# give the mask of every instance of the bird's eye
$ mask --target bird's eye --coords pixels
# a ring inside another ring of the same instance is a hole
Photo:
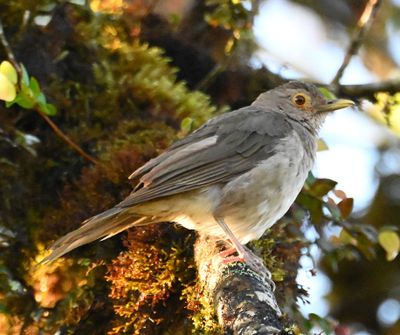
[[[302,106],[306,103],[306,97],[302,94],[298,94],[294,96],[293,100],[295,104],[301,107]]]

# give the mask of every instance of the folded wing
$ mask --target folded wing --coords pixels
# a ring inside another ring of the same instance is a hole
[[[140,181],[135,190],[116,207],[129,207],[140,203],[158,198],[192,190],[216,183],[227,182],[239,175],[250,170],[260,162],[274,155],[274,146],[293,130],[282,114],[277,112],[260,110],[255,107],[251,106],[221,116],[212,120],[184,139],[178,142],[167,151],[156,158],[150,161],[131,175],[132,178],[139,177]]]

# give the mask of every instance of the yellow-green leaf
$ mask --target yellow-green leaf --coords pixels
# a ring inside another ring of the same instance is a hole
[[[38,97],[41,93],[41,92],[40,86],[37,80],[33,77],[31,77],[30,80],[30,88],[32,91],[34,97]]]
[[[317,145],[317,151],[324,151],[329,150],[329,148],[325,141],[324,140],[320,138],[319,140],[318,138]]]
[[[318,197],[321,197],[325,195],[330,191],[336,186],[337,182],[330,179],[320,178],[322,179],[317,179],[311,187],[311,190],[312,194]]]
[[[189,134],[187,133],[191,132],[193,125],[193,119],[189,117],[187,117],[183,119],[181,123],[181,129],[185,134]]]
[[[17,85],[18,77],[17,72],[13,65],[9,62],[7,61],[3,61],[0,65],[0,73],[7,77],[10,82],[15,85],[16,83]]]
[[[340,233],[338,238],[341,243],[346,244],[357,245],[357,241],[346,229],[342,229]]]
[[[325,87],[319,87],[319,91],[323,94],[325,98],[330,99],[336,99],[336,97],[334,93],[333,93]]]
[[[386,257],[388,261],[391,261],[395,259],[399,252],[400,248],[400,239],[398,235],[395,231],[389,230],[383,230],[378,234],[378,239],[379,243],[386,252]]]
[[[0,72],[0,100],[5,100],[3,101],[9,102],[14,100],[16,96],[16,89],[14,85],[4,74]]]

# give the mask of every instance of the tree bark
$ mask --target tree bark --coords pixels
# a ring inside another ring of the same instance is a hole
[[[267,276],[258,274],[251,269],[245,264],[237,262],[229,264],[224,264],[222,259],[218,254],[220,251],[220,246],[217,240],[208,237],[200,236],[196,242],[195,247],[195,259],[198,270],[200,283],[203,290],[207,295],[215,309],[219,323],[224,330],[225,334],[251,335],[280,334],[283,327],[280,321],[282,314],[279,308],[274,295],[272,286]]]

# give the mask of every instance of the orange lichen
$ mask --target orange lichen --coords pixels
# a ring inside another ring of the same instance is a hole
[[[108,334],[154,334],[162,329],[166,329],[183,315],[188,314],[185,310],[185,304],[180,298],[183,288],[194,280],[195,271],[192,256],[193,251],[190,247],[194,236],[182,228],[176,229],[171,224],[156,224],[151,226],[131,230],[125,243],[129,251],[121,253],[110,265],[107,279],[111,284],[110,296],[114,302],[114,310],[121,319]]]

